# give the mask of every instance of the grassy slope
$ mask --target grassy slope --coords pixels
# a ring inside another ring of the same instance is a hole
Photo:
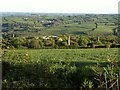
[[[112,34],[113,32],[113,30],[112,29],[118,26],[113,25],[115,24],[113,22],[111,26],[110,24],[112,23],[108,23],[107,25],[104,25],[104,23],[98,23],[98,28],[94,30],[91,29],[95,28],[95,22],[91,21],[87,21],[89,22],[83,22],[80,24],[79,24],[72,22],[68,24],[61,24],[57,26],[47,27],[40,26],[32,27],[28,27],[31,28],[31,32],[35,30],[36,29],[40,30],[40,34],[43,35],[51,35],[60,34],[58,35],[63,34],[67,34],[65,33],[70,34],[82,34],[82,32],[85,32],[91,35],[102,34]],[[26,18],[24,17],[7,17],[8,21],[7,22],[11,22],[13,21],[21,23],[34,24],[35,21],[41,18],[39,17],[38,17],[32,16],[34,17],[30,17],[30,19],[26,21],[25,22],[23,18]],[[44,17],[47,18],[54,18],[52,17]],[[3,22],[6,22],[6,21],[3,20]],[[28,33],[27,31],[26,33]],[[68,27],[65,27],[66,26]]]

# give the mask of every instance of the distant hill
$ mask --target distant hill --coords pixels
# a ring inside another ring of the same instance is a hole
[[[29,35],[57,35],[66,34],[83,35],[109,35],[111,34],[116,35],[117,31],[118,21],[118,15],[116,14],[90,14],[66,13],[31,13],[9,12],[3,12],[2,15],[2,26],[3,36],[10,35],[10,37],[13,33],[17,36],[22,35],[28,36]]]

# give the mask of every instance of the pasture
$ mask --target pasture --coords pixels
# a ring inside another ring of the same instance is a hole
[[[114,33],[113,28],[114,30],[117,26],[117,15],[108,15],[110,14],[102,15],[103,14],[97,15],[92,14],[88,15],[83,15],[73,16],[59,15],[57,16],[53,14],[54,15],[47,15],[43,16],[38,14],[39,15],[31,15],[30,13],[30,16],[7,16],[2,18],[3,24],[3,32],[5,32],[11,34],[11,32],[15,32],[13,33],[17,35],[17,36],[21,36],[25,34],[26,36],[33,35],[31,36],[40,35],[44,36],[49,35],[58,35],[65,34],[80,35],[78,34],[85,35],[105,35],[113,35]],[[97,28],[96,26],[97,23]]]

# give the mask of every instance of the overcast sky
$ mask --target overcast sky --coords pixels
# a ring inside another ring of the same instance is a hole
[[[118,13],[118,3],[120,0],[0,0],[0,12],[38,12],[55,13],[99,13],[97,14],[102,13],[106,13],[104,14],[111,13]]]

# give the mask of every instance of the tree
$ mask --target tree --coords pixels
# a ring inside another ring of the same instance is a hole
[[[25,44],[25,42],[23,38],[11,38],[10,44],[11,43],[15,48],[19,48]]]
[[[30,45],[30,48],[35,48],[36,49],[40,48],[40,45],[39,40],[35,39],[32,39],[29,45]]]
[[[80,37],[78,41],[78,44],[83,47],[87,47],[88,41],[86,38]]]
[[[45,40],[43,41],[45,46],[52,46],[53,44],[53,42],[49,39],[47,40]]]
[[[72,40],[71,41],[71,46],[79,46],[78,43]]]
[[[44,44],[40,39],[39,44],[41,48],[42,46],[43,48]]]
[[[95,23],[96,27],[95,25],[96,29],[98,26],[98,25],[99,24]]]

